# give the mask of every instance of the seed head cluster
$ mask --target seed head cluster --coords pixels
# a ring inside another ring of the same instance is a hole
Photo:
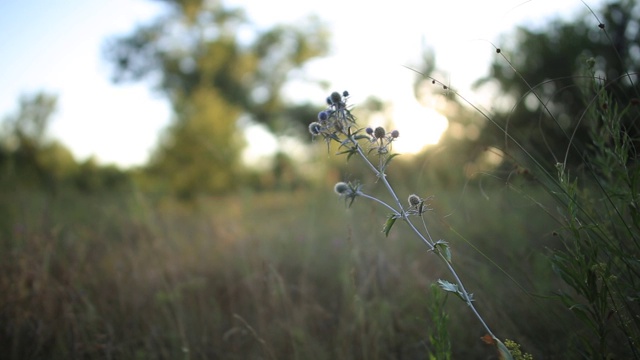
[[[410,194],[407,200],[409,204],[409,209],[405,212],[409,215],[420,215],[427,211],[431,210],[428,205],[428,201],[430,201],[433,197],[422,198],[415,194]]]
[[[422,200],[419,196],[415,194],[411,194],[408,198],[408,201],[409,205],[413,207],[419,205]]]
[[[321,135],[327,143],[334,140],[342,143],[343,136],[350,136],[359,130],[353,132],[352,129],[356,124],[356,120],[349,110],[347,104],[349,94],[348,90],[341,93],[333,91],[326,99],[327,108],[319,112],[317,116],[317,120],[309,124],[308,130],[314,138]],[[399,130],[394,130],[388,133],[383,127],[379,126],[374,129],[369,127],[364,130],[369,137],[371,144],[370,150],[376,150],[379,155],[388,154],[391,143],[399,137]]]
[[[333,92],[326,98],[327,108],[319,112],[317,117],[317,121],[313,122],[309,125],[309,131],[313,137],[322,136],[327,142],[331,140],[338,140],[343,135],[348,134],[349,128],[355,125],[355,118],[348,109],[347,102],[349,95],[348,91],[344,91],[343,93]]]
[[[343,91],[342,93],[336,92],[332,92],[326,99],[327,108],[319,112],[317,116],[317,120],[309,124],[308,129],[313,138],[321,136],[328,145],[332,141],[340,142],[340,149],[348,149],[340,153],[348,153],[350,156],[358,152],[362,155],[361,147],[358,140],[368,140],[369,144],[369,153],[375,152],[380,156],[381,167],[390,151],[391,144],[399,137],[399,131],[395,130],[388,132],[380,126],[374,128],[368,127],[364,129],[365,135],[361,134],[362,128],[353,130],[356,126],[356,118],[353,116],[348,108],[347,102],[349,97],[349,91]],[[353,201],[360,193],[360,185],[348,183],[340,182],[335,185],[334,190],[340,196]]]
[[[399,130],[394,130],[388,133],[386,131],[384,128],[379,126],[374,129],[369,127],[364,130],[370,136],[371,146],[370,151],[376,151],[379,155],[383,155],[388,153],[390,149],[392,142],[396,140],[399,136]]]

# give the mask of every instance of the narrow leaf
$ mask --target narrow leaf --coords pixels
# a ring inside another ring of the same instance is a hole
[[[443,240],[438,240],[434,245],[436,250],[440,252],[445,258],[448,262],[451,262],[452,257],[451,256],[451,252],[449,246],[447,242]]]
[[[352,137],[356,140],[366,139],[368,140],[371,138],[367,135],[355,135]]]
[[[387,238],[392,227],[397,219],[397,217],[391,214],[385,223],[383,230],[384,233]]]
[[[393,158],[401,154],[395,153],[387,157],[387,158],[384,164],[384,168],[386,168],[389,164]]]
[[[464,295],[460,290],[458,285],[456,284],[451,283],[445,280],[440,279],[436,282],[442,289],[448,292],[452,292],[462,300],[466,302],[467,302],[467,300]]]

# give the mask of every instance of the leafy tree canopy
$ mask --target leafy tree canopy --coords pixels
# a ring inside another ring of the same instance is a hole
[[[491,66],[489,75],[475,83],[479,89],[486,85],[489,91],[498,91],[489,109],[482,110],[496,123],[490,124],[477,110],[462,106],[454,106],[449,109],[448,118],[453,124],[443,143],[454,151],[457,161],[478,161],[487,156],[486,150],[493,148],[507,150],[513,159],[520,160],[518,147],[505,135],[505,131],[530,151],[539,151],[534,157],[549,159],[549,164],[566,160],[568,165],[579,166],[583,155],[573,148],[589,148],[589,131],[595,122],[593,110],[616,106],[624,107],[637,101],[640,64],[640,5],[631,0],[622,0],[607,4],[601,9],[592,13],[588,8],[572,21],[554,20],[537,29],[520,27],[503,39],[496,48],[496,57]],[[640,132],[632,116],[621,120],[631,136],[637,139]],[[611,96],[612,104],[597,103],[596,90],[604,88]],[[455,136],[454,130],[472,128],[473,136]],[[425,65],[425,74],[433,74],[435,69],[432,63]]]
[[[193,0],[158,0],[168,4],[170,12],[149,24],[140,27],[130,34],[112,41],[106,46],[106,55],[113,66],[113,77],[116,82],[150,80],[166,96],[173,106],[175,118],[149,164],[151,173],[164,180],[162,186],[187,198],[199,192],[217,192],[227,190],[237,183],[239,155],[242,144],[237,133],[237,121],[242,116],[249,116],[253,121],[267,125],[272,129],[281,129],[297,122],[305,122],[314,116],[312,109],[288,105],[280,92],[295,69],[301,68],[309,60],[324,55],[328,49],[328,32],[317,18],[308,18],[303,26],[279,25],[262,31],[253,27],[241,9],[226,8],[220,1]]]

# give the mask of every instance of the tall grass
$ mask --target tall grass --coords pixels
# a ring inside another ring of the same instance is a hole
[[[86,194],[62,190],[53,195],[35,190],[0,192],[0,359],[353,359],[496,358],[495,350],[479,340],[486,332],[463,301],[452,301],[460,293],[432,292],[431,285],[450,274],[426,251],[436,251],[416,239],[411,227],[389,226],[389,207],[359,198],[349,210],[329,194],[335,179],[328,176],[323,187],[263,193],[247,192],[201,199],[191,207],[169,200],[158,201],[141,192]],[[476,111],[502,130],[513,147],[503,149],[506,161],[515,162],[527,177],[490,175],[508,185],[458,190],[437,182],[421,185],[393,172],[394,168],[415,169],[415,163],[398,158],[373,165],[390,169],[387,175],[347,186],[347,193],[360,191],[394,205],[399,200],[376,189],[387,177],[403,200],[413,193],[436,194],[436,198],[398,205],[425,217],[434,240],[446,238],[453,256],[449,261],[445,244],[437,245],[446,262],[452,261],[476,300],[473,304],[486,323],[536,358],[637,358],[640,327],[638,299],[639,234],[637,141],[622,124],[638,122],[638,93],[615,99],[610,89],[625,79],[599,80],[585,62],[584,112],[574,115],[590,126],[590,142],[577,144],[568,132],[566,149],[582,156],[582,166],[570,167],[563,161],[551,162],[479,107]],[[387,144],[377,137],[373,154]],[[449,86],[447,91],[465,99]],[[432,210],[422,215],[422,205]],[[559,115],[547,110],[553,120]]]
[[[511,131],[506,123],[498,123],[492,114],[469,102],[458,92],[434,78],[422,75],[459,97],[504,134],[505,144],[502,149],[506,162],[511,162],[523,173],[535,180],[553,202],[547,204],[539,195],[521,187],[513,172],[504,178],[509,188],[529,199],[559,225],[547,228],[557,240],[550,245],[547,254],[556,275],[564,285],[552,292],[582,324],[568,340],[574,357],[590,358],[640,358],[640,306],[638,294],[640,294],[640,218],[638,210],[640,173],[638,153],[637,123],[640,113],[639,92],[634,82],[638,74],[625,72],[615,79],[602,79],[595,70],[595,58],[584,59],[583,74],[574,79],[582,92],[584,109],[578,114],[565,114],[552,111],[538,93],[537,85],[531,86],[509,61],[503,50],[496,48],[496,52],[530,90],[522,98],[533,94],[550,120],[565,134],[565,154],[554,154],[556,163],[541,155],[546,150],[533,147],[527,135]],[[577,120],[574,128],[565,131],[559,120],[562,115]],[[579,140],[575,137],[579,128],[588,129],[588,138]],[[580,166],[572,166],[567,160],[572,156],[581,160]],[[607,36],[605,25],[601,23],[597,25]]]
[[[128,358],[211,358],[234,359],[261,358],[334,359],[424,358],[425,354],[437,352],[441,337],[431,331],[440,320],[433,307],[440,300],[431,293],[428,286],[443,276],[442,267],[424,259],[423,245],[406,240],[410,234],[399,227],[386,238],[380,235],[380,227],[371,225],[370,219],[386,216],[380,208],[360,203],[357,211],[335,211],[342,205],[323,190],[240,195],[202,199],[196,209],[169,202],[156,203],[136,194],[83,196],[69,193],[54,198],[33,192],[3,194],[3,200],[12,204],[10,216],[5,217],[0,257],[0,357],[9,359]],[[559,306],[534,300],[513,287],[499,272],[478,270],[484,260],[463,243],[457,246],[456,258],[477,298],[494,300],[478,304],[488,320],[536,354],[557,354],[563,351],[562,339],[567,329],[547,325],[563,317],[567,328],[572,327]],[[548,263],[529,248],[543,235],[531,229],[531,237],[512,241],[501,233],[503,227],[488,212],[503,213],[505,204],[522,207],[517,198],[489,203],[472,193],[464,197],[470,214],[488,214],[481,221],[489,225],[476,245],[503,264],[520,264],[517,280],[537,288],[548,288]],[[477,340],[484,332],[471,329],[464,303],[448,301],[445,308],[449,321],[443,325],[450,335],[452,359],[487,356],[493,352]],[[459,195],[443,192],[432,205],[435,213],[446,214]],[[532,262],[524,266],[510,253],[500,251],[491,238],[504,237],[510,251],[527,256]],[[432,232],[445,233],[448,226],[463,227],[467,220],[459,217],[448,224],[434,223]],[[523,229],[529,226],[518,214],[506,213],[503,219]],[[521,209],[528,220],[536,216],[529,207]],[[495,198],[512,196],[500,191]]]

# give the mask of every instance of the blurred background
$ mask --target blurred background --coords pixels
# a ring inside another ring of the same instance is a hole
[[[445,312],[455,358],[496,358],[491,348],[479,341],[484,332],[463,303],[449,301],[441,308],[429,307],[441,300],[428,286],[448,274],[406,229],[395,229],[387,239],[380,232],[386,211],[359,198],[349,210],[332,192],[334,182],[360,180],[368,192],[388,197],[357,158],[347,162],[321,141],[312,142],[307,129],[331,92],[347,90],[360,126],[380,126],[401,131],[393,150],[401,154],[389,169],[389,179],[401,195],[435,196],[428,218],[434,236],[448,240],[464,280],[500,336],[515,339],[537,358],[563,358],[578,346],[571,335],[584,329],[552,294],[563,286],[553,273],[544,249],[553,248],[557,219],[540,209],[553,201],[528,172],[526,161],[497,124],[508,124],[509,132],[549,169],[566,156],[568,167],[580,168],[580,155],[567,152],[567,128],[575,132],[572,142],[589,144],[588,132],[577,117],[586,107],[578,80],[592,58],[597,76],[614,80],[638,70],[640,9],[633,1],[468,1],[365,3],[326,0],[321,2],[180,0],[47,1],[0,2],[0,237],[0,358],[182,358],[421,359],[435,353],[437,339],[430,335]],[[635,75],[615,88],[623,95],[636,83]],[[556,114],[560,124],[547,124],[542,108]]]

